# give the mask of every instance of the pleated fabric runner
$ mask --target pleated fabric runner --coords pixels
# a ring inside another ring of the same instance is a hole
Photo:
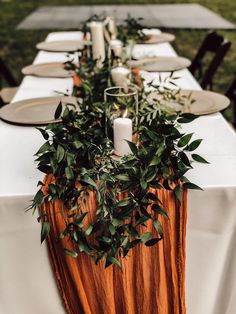
[[[185,264],[186,242],[186,225],[187,191],[184,191],[181,207],[177,202],[172,192],[165,190],[156,190],[156,194],[163,203],[163,207],[168,211],[169,220],[159,217],[164,233],[164,239],[151,247],[146,247],[143,243],[130,250],[125,259],[119,259],[122,266],[122,271],[115,266],[110,266],[105,269],[102,261],[97,266],[90,257],[83,253],[79,253],[77,259],[64,254],[63,247],[74,249],[72,244],[66,239],[58,239],[59,233],[65,229],[65,223],[61,208],[62,204],[58,199],[54,204],[45,203],[41,211],[48,214],[51,225],[51,230],[47,241],[51,263],[59,290],[68,314],[152,314],[186,314],[185,299]],[[92,191],[82,209],[88,212],[87,223],[95,220],[96,203]],[[151,223],[147,224],[145,231],[156,233]],[[53,176],[47,176],[45,182],[45,192],[47,184],[51,182]]]

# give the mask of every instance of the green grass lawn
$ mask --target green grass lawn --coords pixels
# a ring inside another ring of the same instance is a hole
[[[6,62],[16,78],[20,82],[22,78],[21,72],[21,68],[26,65],[31,64],[36,54],[35,46],[37,42],[44,40],[46,34],[52,30],[47,31],[43,30],[16,30],[17,24],[21,22],[26,16],[39,7],[45,5],[52,5],[105,4],[143,4],[147,3],[154,4],[177,3],[198,3],[203,5],[222,16],[231,22],[236,23],[236,0],[197,0],[193,1],[187,0],[151,0],[153,1],[138,0],[134,1],[130,0],[105,0],[101,1],[91,0],[44,0],[40,1],[34,0],[27,0],[23,1],[17,0],[0,0],[0,55]],[[233,43],[230,51],[226,57],[224,63],[216,74],[214,87],[215,91],[224,93],[226,89],[236,74],[236,31],[220,31],[226,37]],[[199,46],[206,34],[206,31],[196,30],[167,30],[173,32],[176,36],[176,40],[174,46],[179,55],[192,59],[199,47]],[[232,112],[227,109],[226,116],[229,120]]]

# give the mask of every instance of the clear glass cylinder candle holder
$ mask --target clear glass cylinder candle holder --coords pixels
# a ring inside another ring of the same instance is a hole
[[[111,122],[113,122],[115,118],[124,117],[128,117],[132,119],[135,124],[137,124],[138,106],[138,93],[136,88],[132,86],[128,86],[125,88],[121,86],[114,86],[112,87],[106,88],[104,92],[104,98],[106,109],[106,113],[107,119],[108,117]]]

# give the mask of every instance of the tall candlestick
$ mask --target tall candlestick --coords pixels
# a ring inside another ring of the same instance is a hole
[[[111,38],[114,39],[116,38],[117,34],[117,29],[116,24],[113,18],[110,18],[108,24],[108,29],[111,35]]]
[[[126,140],[131,141],[132,141],[132,120],[128,118],[118,118],[114,120],[113,132],[114,130],[114,144],[115,154],[118,156],[122,156],[127,155],[131,153],[129,146]]]
[[[105,46],[103,28],[103,23],[99,22],[94,22],[94,21],[90,23],[90,26],[92,38],[92,46],[93,58],[94,60],[98,60],[97,62],[97,66],[102,68],[102,64],[105,58]]]

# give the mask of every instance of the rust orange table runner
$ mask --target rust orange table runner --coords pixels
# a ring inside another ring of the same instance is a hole
[[[115,266],[111,266],[105,269],[101,261],[97,266],[90,257],[80,252],[77,258],[66,255],[63,250],[64,247],[73,249],[73,245],[65,238],[61,240],[57,236],[66,228],[61,208],[62,204],[59,200],[54,203],[45,203],[42,209],[43,212],[47,212],[51,225],[51,230],[47,240],[48,244],[50,259],[55,276],[66,310],[68,314],[175,314],[186,314],[185,303],[185,257],[187,192],[183,191],[183,198],[181,206],[176,200],[172,192],[165,190],[156,190],[156,194],[169,214],[169,220],[160,218],[164,233],[164,238],[152,247],[147,247],[143,244],[135,246],[124,259],[119,259],[122,266],[122,271]],[[88,211],[87,220],[93,222],[97,206],[91,191],[84,206],[84,210]],[[148,226],[148,231],[156,232],[151,222]],[[51,177],[49,176],[45,184],[50,183]]]

